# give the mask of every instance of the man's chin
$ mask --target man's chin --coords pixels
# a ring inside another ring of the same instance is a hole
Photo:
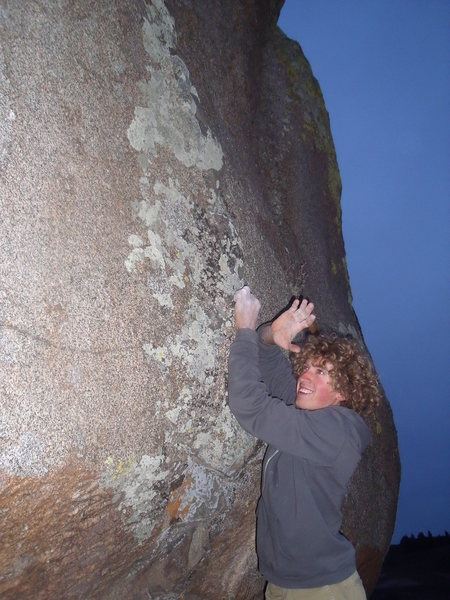
[[[295,405],[297,409],[301,409],[303,410],[308,409],[307,402],[305,402],[305,399],[298,399],[295,401]]]
[[[309,403],[310,397],[310,395],[303,394],[299,393],[297,393],[295,403],[298,408],[302,408]]]

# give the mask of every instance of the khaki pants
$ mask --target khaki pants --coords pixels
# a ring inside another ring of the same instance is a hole
[[[366,600],[366,594],[360,578],[356,570],[355,573],[340,583],[313,588],[292,589],[282,588],[268,582],[265,596],[266,600]]]

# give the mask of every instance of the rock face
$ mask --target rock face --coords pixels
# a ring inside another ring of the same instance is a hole
[[[14,2],[0,1],[1,308],[0,351],[1,374],[0,483],[0,595],[2,599],[159,599],[260,598],[263,581],[257,572],[254,548],[254,511],[258,493],[262,445],[243,432],[228,411],[226,393],[226,359],[232,336],[232,295],[237,288],[248,282],[263,302],[262,320],[272,317],[294,294],[307,294],[317,305],[318,323],[361,336],[352,305],[341,232],[340,179],[327,115],[319,87],[300,48],[275,27],[282,0],[107,0],[49,0]],[[345,530],[357,547],[360,570],[368,589],[373,587],[392,534],[400,473],[395,430],[387,401],[373,424],[374,441],[354,479],[347,501]]]

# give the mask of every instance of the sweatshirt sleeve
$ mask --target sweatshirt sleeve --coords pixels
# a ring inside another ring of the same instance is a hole
[[[242,427],[251,434],[281,450],[324,466],[332,465],[349,436],[359,437],[351,419],[346,418],[346,411],[353,412],[337,407],[331,407],[315,411],[300,410],[293,405],[287,405],[278,398],[270,394],[262,378],[259,366],[259,347],[258,334],[250,329],[241,329],[237,333],[230,350],[229,365],[229,383],[228,387],[230,408]],[[360,446],[359,440],[355,439],[355,445]]]
[[[259,364],[262,378],[270,395],[275,396],[280,399],[286,404],[294,404],[296,396],[296,380],[293,374],[291,364],[281,349],[277,346],[263,343],[260,336],[258,335]]]

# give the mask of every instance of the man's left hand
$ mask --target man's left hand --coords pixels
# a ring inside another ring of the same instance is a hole
[[[252,294],[250,289],[247,285],[243,287],[234,294],[235,308],[234,314],[235,318],[235,324],[237,329],[246,328],[256,330],[257,320],[261,306],[260,302],[256,296]]]

